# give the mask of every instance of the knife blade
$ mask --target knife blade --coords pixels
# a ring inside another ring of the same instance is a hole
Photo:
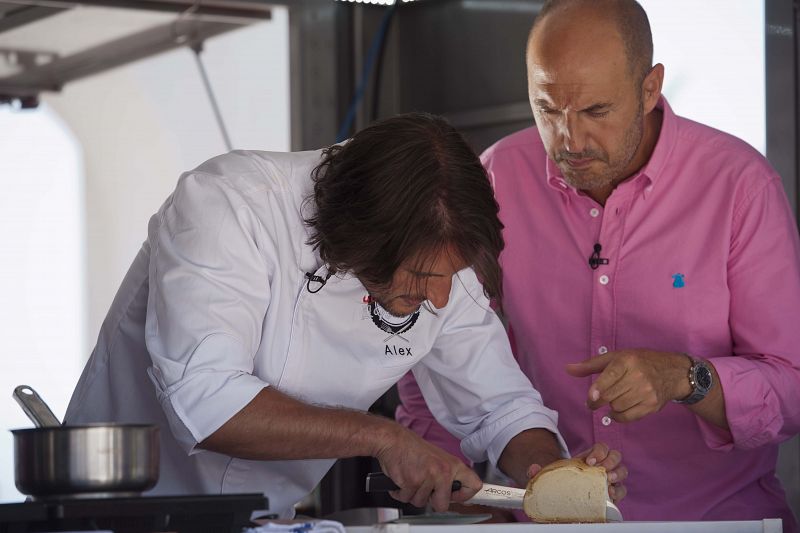
[[[523,509],[523,502],[526,489],[484,483],[480,490],[472,497],[462,503],[472,505],[480,505],[510,509]],[[366,492],[385,492],[400,489],[385,473],[375,472],[367,474],[366,483]],[[612,522],[620,522],[624,519],[619,509],[612,501],[606,500],[606,520]],[[454,480],[452,487],[453,491],[459,490],[462,486],[459,480]]]

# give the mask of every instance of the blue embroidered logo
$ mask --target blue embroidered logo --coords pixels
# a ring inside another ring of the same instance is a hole
[[[684,274],[679,273],[675,273],[677,274],[672,275],[673,281],[673,288],[681,288],[685,287]]]

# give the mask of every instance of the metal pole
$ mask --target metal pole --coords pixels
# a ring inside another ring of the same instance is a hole
[[[228,152],[232,150],[232,145],[218,105],[206,71],[200,55],[203,47],[203,42],[199,42],[191,47],[194,53],[197,65],[208,96],[217,122]]]

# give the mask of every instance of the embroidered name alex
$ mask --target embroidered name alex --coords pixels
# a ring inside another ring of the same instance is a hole
[[[411,348],[398,347],[395,345],[386,345],[384,351],[385,355],[390,357],[394,356],[405,357],[413,357]]]

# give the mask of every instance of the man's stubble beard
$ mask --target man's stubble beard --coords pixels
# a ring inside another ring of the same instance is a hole
[[[609,161],[608,166],[600,172],[587,175],[580,173],[572,173],[567,166],[558,165],[567,184],[579,190],[590,191],[608,187],[627,178],[623,173],[635,156],[642,141],[644,128],[643,117],[643,103],[640,99],[637,115],[631,125],[626,132],[621,149],[613,160],[606,154],[598,158],[604,161]],[[591,155],[602,155],[595,152]]]
[[[403,318],[419,310],[422,305],[419,306],[410,312],[401,311],[395,307],[392,302],[397,298],[384,293],[376,292],[370,294],[371,299],[383,309],[386,313],[395,318]]]

